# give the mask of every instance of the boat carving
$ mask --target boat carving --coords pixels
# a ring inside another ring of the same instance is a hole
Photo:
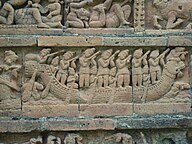
[[[44,87],[41,93],[41,98],[45,99],[50,92],[55,97],[63,101],[67,104],[74,104],[78,101],[82,104],[97,104],[130,103],[134,102],[138,103],[156,101],[160,99],[170,91],[172,87],[180,76],[182,79],[183,74],[182,70],[185,70],[186,53],[185,48],[178,47],[172,50],[168,49],[161,54],[159,54],[159,50],[147,51],[144,55],[142,49],[135,50],[133,57],[129,54],[129,50],[125,50],[113,52],[113,50],[109,49],[102,52],[100,51],[96,52],[95,48],[86,49],[80,56],[74,56],[74,53],[69,51],[64,53],[61,60],[58,52],[51,54],[49,49],[40,51],[41,57],[35,57],[39,61],[34,63],[34,56],[32,55],[29,56],[25,64],[25,74],[30,76],[37,70],[39,74],[39,79],[41,79],[41,83]],[[49,55],[53,56],[53,54],[57,54],[49,61]],[[29,59],[32,58],[32,61]]]

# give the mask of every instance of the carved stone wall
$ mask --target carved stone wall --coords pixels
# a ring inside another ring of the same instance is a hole
[[[191,58],[192,37],[191,22],[192,4],[191,0],[6,0],[0,0],[0,143],[5,144],[9,143],[28,144],[124,144],[192,144],[191,89]]]

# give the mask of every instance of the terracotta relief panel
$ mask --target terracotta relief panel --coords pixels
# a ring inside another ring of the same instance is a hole
[[[171,48],[151,50],[143,49],[139,48],[135,49],[126,48],[122,49],[109,49],[89,48],[76,51],[73,49],[56,50],[47,48],[43,49],[39,52],[25,54],[24,61],[25,76],[22,88],[22,93],[23,111],[24,115],[39,117],[50,115],[56,116],[60,115],[65,116],[78,116],[79,114],[83,116],[103,116],[126,115],[132,115],[133,112],[143,114],[143,111],[149,114],[160,113],[171,113],[189,111],[190,104],[188,64],[188,51],[182,47],[177,47],[175,48]],[[158,110],[162,106],[167,109]],[[150,113],[151,109],[154,113]]]
[[[21,54],[17,54],[17,53],[11,50],[2,51],[2,49],[0,55],[1,60],[0,69],[0,115],[4,116],[17,115],[21,112],[21,99],[20,95],[21,91],[20,86],[21,88],[22,72],[22,63]]]
[[[170,131],[162,130],[141,130],[143,131],[137,130],[124,130],[123,132],[117,131],[90,131],[88,132],[84,131],[78,132],[53,132],[43,133],[35,132],[37,133],[17,134],[6,134],[8,135],[2,134],[0,137],[2,138],[1,141],[2,144],[10,143],[29,144],[133,144],[137,143],[144,144],[163,144],[180,143],[187,144],[191,142],[188,142],[187,133],[186,131],[178,130],[168,130]],[[5,138],[9,136],[9,140]],[[13,138],[17,136],[17,140]]]
[[[152,0],[150,1],[146,1],[146,24],[147,29],[191,29],[191,17],[192,1],[190,0],[176,0],[172,1],[166,0]]]
[[[5,1],[1,0],[0,3],[0,23],[2,28],[9,28],[16,27],[14,28],[21,27],[29,27],[27,26],[42,28],[61,28],[63,27],[61,23],[62,17],[61,12],[62,6],[62,2],[59,0],[50,0],[46,1],[38,0],[11,0]]]
[[[103,1],[99,0],[98,1],[90,0],[86,0],[80,1],[68,0],[65,5],[65,7],[67,15],[66,21],[67,19],[67,26],[73,28],[117,28],[126,26],[127,27],[132,27],[134,23],[131,23],[131,19],[133,19],[133,4],[132,0],[120,0],[122,1],[108,0]]]

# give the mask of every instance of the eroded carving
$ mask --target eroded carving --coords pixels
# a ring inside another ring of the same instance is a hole
[[[115,143],[128,144],[133,144],[134,143],[133,140],[132,136],[131,136],[128,134],[120,133],[116,133],[118,134],[115,134],[111,136],[104,138],[108,141],[114,141]]]
[[[18,63],[19,57],[16,53],[10,50],[9,51],[5,51],[4,55],[4,59],[3,64],[0,65],[0,99],[2,104],[0,109],[11,109],[15,108],[16,111],[19,107],[20,109],[20,99],[18,95],[18,92],[20,92],[20,73],[21,65]]]
[[[125,0],[121,3],[113,2],[113,0],[107,0],[103,2],[105,3],[98,4],[94,6],[93,6],[91,11],[84,8],[88,5],[94,2],[91,0],[85,0],[83,1],[74,2],[72,1],[68,1],[68,6],[67,11],[68,9],[67,23],[69,27],[80,28],[89,28],[87,27],[94,28],[105,28],[103,27],[110,28],[116,28],[124,26],[129,26],[130,24],[128,21],[130,17],[132,10],[130,5],[131,1],[132,0]]]
[[[185,102],[189,101],[187,91],[189,88],[188,82],[182,80],[184,74],[183,69],[185,69],[186,53],[185,48],[179,47],[170,50],[169,48],[162,52],[158,50],[153,50],[152,52],[141,49],[136,49],[133,53],[133,57],[129,50],[117,50],[109,49],[101,51],[94,48],[90,48],[83,51],[79,54],[75,54],[74,52],[61,50],[56,52],[51,52],[51,49],[44,49],[40,51],[40,54],[27,54],[25,57],[25,66],[26,74],[29,78],[23,86],[23,102],[28,102],[31,96],[36,101],[45,101],[51,98],[54,99],[60,100],[65,104],[75,104],[79,101],[83,104],[99,104],[106,103],[110,104],[117,103],[131,103],[133,100],[138,103],[143,102],[160,101],[173,102],[171,99],[175,100],[175,102],[179,102],[180,95],[185,91]]]
[[[64,144],[84,144],[82,143],[83,137],[81,135],[77,134],[69,134],[65,137],[64,142]]]
[[[42,5],[40,0],[19,0],[21,1],[15,0],[9,0],[5,2],[4,3],[0,2],[1,6],[0,15],[0,24],[13,25],[36,25],[40,28],[61,28],[63,27],[61,23],[62,17],[60,13],[61,13],[61,5],[58,0],[49,0],[47,4],[48,5]]]
[[[190,0],[184,1],[181,0],[169,1],[153,0],[153,6],[159,11],[160,15],[154,15],[153,18],[153,25],[155,28],[162,29],[163,27],[159,22],[159,21],[166,20],[167,22],[165,28],[166,29],[182,28],[181,29],[184,27],[185,28],[191,29],[191,15],[192,3]],[[184,24],[184,26],[181,25]]]

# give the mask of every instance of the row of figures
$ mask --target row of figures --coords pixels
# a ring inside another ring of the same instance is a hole
[[[70,88],[76,89],[81,88],[89,88],[87,87],[96,88],[109,87],[113,88],[120,87],[131,87],[129,86],[137,87],[141,87],[156,84],[160,80],[162,73],[163,69],[166,67],[166,63],[171,60],[178,61],[182,60],[183,61],[185,60],[185,56],[187,53],[184,48],[179,47],[171,50],[167,49],[160,54],[158,49],[151,51],[143,52],[143,49],[138,49],[134,51],[133,55],[131,55],[128,49],[122,50],[113,51],[112,49],[108,49],[103,51],[98,51],[94,48],[90,48],[85,50],[78,56],[75,52],[62,50],[57,52],[51,53],[51,49],[43,49],[40,53],[40,55],[34,54],[27,54],[25,58],[27,63],[38,64],[46,64],[50,65],[51,72],[61,84],[65,85]]]

